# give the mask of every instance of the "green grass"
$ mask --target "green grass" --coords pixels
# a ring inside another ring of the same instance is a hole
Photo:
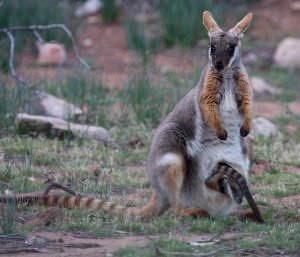
[[[129,47],[140,57],[142,65],[147,66],[150,62],[151,64],[151,59],[153,55],[158,50],[159,46],[159,37],[157,36],[158,32],[157,30],[157,33],[151,33],[154,35],[150,36],[147,32],[147,25],[136,21],[132,18],[130,17],[129,16],[125,22],[126,31],[126,35]]]
[[[188,0],[184,1],[176,0],[166,0],[164,1],[159,1],[157,4],[157,8],[160,14],[161,23],[164,30],[163,40],[166,47],[170,47],[177,44],[183,47],[189,47],[195,44],[199,37],[207,34],[206,30],[202,24],[201,15],[204,10],[212,10],[213,2],[215,1],[198,1]],[[215,14],[217,18],[221,16]]]
[[[103,5],[101,15],[102,13],[102,18],[104,22],[109,23],[115,22],[117,18],[119,13],[119,9],[117,5],[115,0],[103,0]]]
[[[160,121],[168,114],[175,105],[178,100],[178,92],[173,90],[169,87],[163,86],[159,84],[154,84],[151,79],[146,74],[142,77],[138,77],[130,82],[125,92],[126,102],[127,100],[127,105],[131,107],[135,114],[135,118],[138,123],[143,123],[147,125],[157,126]]]
[[[299,95],[298,90],[299,86],[298,84],[299,76],[300,76],[298,71],[296,70],[283,68],[276,66],[268,66],[270,67],[267,71],[265,70],[255,70],[253,71],[256,75],[261,76],[269,83],[274,86],[283,89],[283,93],[277,96],[273,96],[270,100],[277,100],[281,102],[291,102],[296,100]]]
[[[16,227],[15,220],[16,208],[16,204],[15,200],[7,199],[6,204],[5,206],[1,204],[0,205],[0,230],[2,234],[10,234],[15,232]],[[4,193],[1,189],[0,191],[2,195]]]
[[[27,96],[28,92],[25,88],[21,86],[13,87],[8,86],[3,80],[0,80],[0,100],[1,98],[0,105],[0,128],[2,128],[6,130],[7,131],[13,129],[15,129],[15,121],[16,115],[20,110],[22,105],[24,105],[24,102]]]
[[[151,140],[152,126],[139,123],[138,127],[132,126],[120,127],[112,132],[112,137],[117,143],[111,146],[102,146],[95,142],[91,142],[72,140],[68,142],[64,141],[41,139],[30,139],[25,137],[13,136],[0,139],[0,147],[9,157],[0,165],[1,179],[6,180],[6,184],[2,189],[8,189],[23,192],[42,190],[46,187],[44,183],[48,176],[49,172],[56,173],[58,182],[69,185],[76,190],[95,197],[102,197],[127,206],[138,207],[145,205],[151,194],[150,186],[144,170],[128,171],[124,165],[145,163]],[[300,193],[296,185],[289,188],[289,184],[299,183],[299,176],[282,172],[280,169],[272,168],[261,177],[251,178],[251,182],[259,187],[255,190],[255,199],[264,203],[265,207],[261,212],[267,223],[266,225],[259,225],[248,222],[239,222],[234,217],[197,219],[179,217],[169,213],[146,222],[134,220],[122,220],[115,217],[109,217],[101,212],[88,212],[80,210],[61,210],[59,218],[49,226],[55,231],[82,232],[99,237],[119,237],[127,234],[134,235],[160,235],[163,241],[169,233],[185,235],[204,233],[221,237],[224,233],[231,232],[239,234],[250,234],[251,239],[240,236],[232,240],[219,242],[212,247],[203,248],[193,247],[184,243],[165,242],[162,244],[160,239],[144,247],[134,247],[122,249],[115,253],[115,256],[138,256],[142,255],[155,256],[157,247],[161,252],[171,252],[200,253],[218,250],[219,256],[234,256],[233,248],[237,249],[240,254],[250,251],[254,253],[272,254],[275,250],[280,250],[287,254],[297,252],[297,245],[294,241],[299,232],[299,226],[296,221],[299,215],[296,211],[284,209],[281,205],[270,205],[268,197],[286,196],[292,193]],[[45,207],[31,207],[17,206],[15,210],[34,215]],[[87,167],[91,165],[101,165],[101,171],[98,177]],[[138,138],[142,143],[140,147],[129,149],[130,142]],[[33,228],[24,228],[21,224],[17,223],[14,231],[32,231]],[[112,181],[106,181],[99,178],[107,173],[112,177]],[[136,193],[138,195],[143,194],[143,197],[131,201],[129,196]],[[265,142],[255,146],[255,152],[264,146]],[[284,244],[280,244],[281,240]]]

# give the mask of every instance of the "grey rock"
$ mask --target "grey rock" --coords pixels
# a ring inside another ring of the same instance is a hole
[[[249,78],[251,79],[250,80],[254,93],[259,95],[260,94],[266,94],[273,95],[277,95],[282,93],[282,90],[278,88],[276,88],[268,84],[263,78],[254,76]]]
[[[277,47],[277,48],[274,55],[274,60],[276,64],[282,67],[291,67],[300,68],[300,39],[296,38],[292,38],[290,37],[282,40]]]
[[[252,122],[252,128],[251,135],[254,139],[260,137],[269,137],[273,136],[282,137],[282,133],[277,129],[276,125],[267,119],[262,117],[256,117],[258,118],[254,118]]]
[[[38,90],[36,90],[31,92],[31,95],[26,107],[27,110],[30,110],[30,113],[49,116],[54,117],[56,117],[64,119],[68,119],[76,117],[83,114],[83,111],[78,107],[61,99],[54,96]]]
[[[95,140],[103,144],[107,144],[109,140],[109,134],[107,130],[101,127],[77,124],[69,122],[59,118],[35,115],[30,115],[26,113],[19,113],[16,118],[17,127],[31,131],[38,132],[54,134],[54,136],[64,135],[64,133],[70,133],[75,137],[77,137],[88,140]]]

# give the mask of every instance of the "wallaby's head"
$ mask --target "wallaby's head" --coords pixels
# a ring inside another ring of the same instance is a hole
[[[203,11],[203,23],[208,30],[208,34],[210,38],[209,59],[210,63],[212,67],[215,71],[220,72],[231,67],[233,63],[239,61],[240,57],[240,42],[243,36],[243,32],[248,28],[251,22],[252,18],[252,13],[247,14],[243,19],[227,32],[224,32],[218,25],[209,11]]]

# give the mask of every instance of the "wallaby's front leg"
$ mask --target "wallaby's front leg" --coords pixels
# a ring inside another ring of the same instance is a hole
[[[227,140],[227,131],[222,127],[219,110],[219,105],[221,98],[220,94],[220,90],[222,78],[217,74],[210,70],[208,70],[205,77],[203,89],[200,94],[200,103],[205,121],[213,128],[216,130],[216,134],[219,139],[223,140]]]
[[[252,116],[252,105],[251,107],[252,99],[252,91],[249,80],[248,75],[244,72],[238,71],[236,75],[235,76],[235,80],[237,84],[238,92],[238,101],[239,107],[244,116],[244,121],[241,128],[240,129],[240,134],[242,137],[246,137],[249,133],[251,128]]]

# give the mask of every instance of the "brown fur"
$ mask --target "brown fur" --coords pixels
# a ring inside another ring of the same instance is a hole
[[[204,118],[207,123],[216,130],[216,134],[218,138],[222,140],[226,140],[227,136],[227,132],[222,126],[219,112],[220,92],[221,76],[215,72],[210,69],[206,74],[204,82],[204,86],[200,96],[200,103],[203,113]]]
[[[238,90],[238,104],[242,113],[243,113],[244,117],[244,121],[240,131],[241,136],[246,137],[249,133],[251,128],[252,114],[252,92],[249,80],[248,75],[247,73],[239,72],[238,71],[234,78],[236,82]]]

